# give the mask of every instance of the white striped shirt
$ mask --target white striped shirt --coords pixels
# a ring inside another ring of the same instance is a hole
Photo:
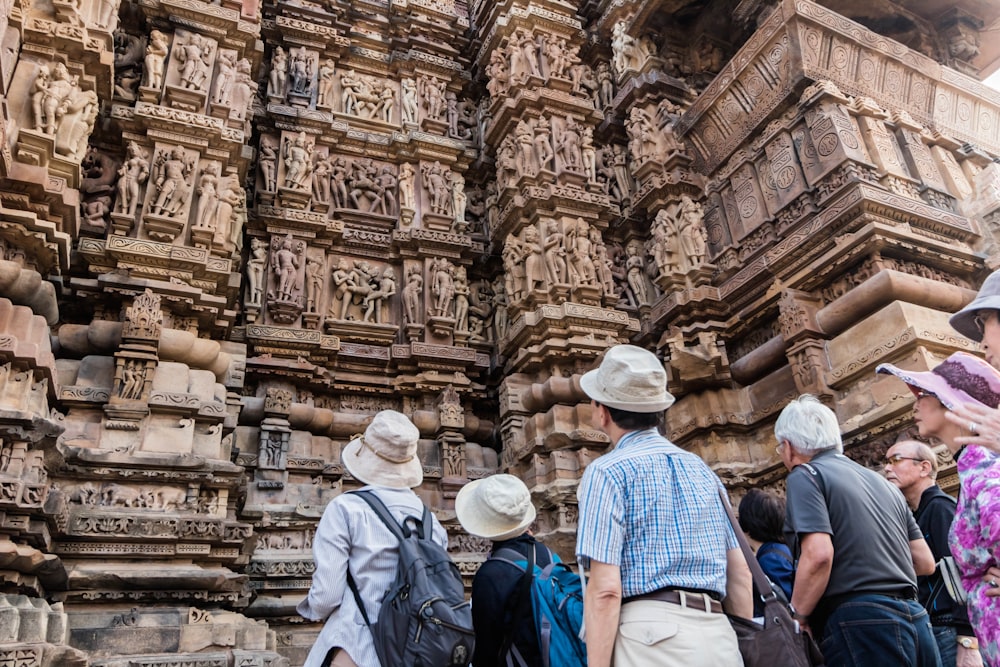
[[[333,499],[325,509],[314,539],[313,550],[316,567],[308,596],[297,606],[298,613],[308,619],[326,621],[303,667],[320,667],[329,649],[335,647],[343,648],[359,667],[380,667],[370,630],[366,626],[347,582],[348,567],[357,585],[370,621],[376,622],[382,598],[396,578],[398,555],[398,541],[363,499],[352,494],[346,493]],[[373,491],[400,522],[407,516],[421,516],[423,509],[421,501],[412,490],[365,486],[364,490]],[[432,514],[434,542],[447,546],[447,533]]]

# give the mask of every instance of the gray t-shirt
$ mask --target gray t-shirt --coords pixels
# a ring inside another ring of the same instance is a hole
[[[909,540],[921,539],[922,535],[900,491],[880,475],[856,463],[833,450],[818,453],[809,464],[819,475],[814,475],[805,464],[798,466],[788,475],[785,534],[797,559],[799,552],[799,536],[812,533],[828,533],[831,537],[834,551],[832,571],[823,599],[846,594],[877,593],[905,595],[916,591],[916,578],[909,546]]]

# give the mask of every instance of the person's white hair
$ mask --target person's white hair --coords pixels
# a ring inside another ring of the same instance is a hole
[[[812,395],[804,394],[791,402],[781,412],[775,424],[775,436],[778,442],[787,441],[798,451],[808,454],[831,449],[843,453],[843,447],[838,420],[834,412]]]

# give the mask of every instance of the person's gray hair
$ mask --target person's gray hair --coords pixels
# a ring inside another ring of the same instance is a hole
[[[905,439],[895,442],[893,447],[903,445],[908,449],[910,454],[921,461],[928,461],[931,465],[931,471],[930,478],[936,481],[939,470],[939,466],[936,454],[933,449],[927,443],[912,439]]]
[[[779,443],[787,441],[797,450],[805,454],[812,454],[826,450],[835,449],[842,454],[843,447],[838,420],[834,412],[812,395],[804,394],[791,402],[781,412],[775,424],[775,437]]]

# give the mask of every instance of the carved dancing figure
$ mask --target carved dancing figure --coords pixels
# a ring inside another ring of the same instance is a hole
[[[667,209],[661,209],[657,214],[652,227],[653,256],[659,276],[663,276],[671,274],[679,269],[677,241],[677,232],[672,223]]]
[[[637,306],[648,305],[650,302],[649,294],[645,274],[645,263],[641,253],[641,245],[636,242],[630,242],[626,249],[627,257],[625,266],[627,283],[631,291]]]
[[[199,201],[196,211],[194,227],[210,228],[214,230],[215,226],[217,209],[219,201],[218,191],[219,177],[219,165],[211,161],[205,168],[199,178],[196,191],[199,196]]]
[[[76,82],[76,78],[71,76],[65,64],[59,62],[52,68],[46,80],[41,70],[35,82],[36,88],[33,98],[41,92],[39,99],[42,114],[36,118],[36,129],[50,135],[56,134],[67,105],[74,94],[80,90]]]
[[[164,63],[169,51],[167,35],[158,30],[152,30],[146,49],[144,60],[145,87],[158,90],[163,87]]]
[[[453,222],[452,229],[458,232],[464,232],[467,228],[467,224],[465,218],[468,198],[464,190],[465,180],[463,176],[456,172],[450,172],[451,200],[453,215]]]
[[[248,305],[260,306],[262,304],[264,271],[267,259],[267,243],[260,239],[254,237],[251,241],[251,256],[248,261],[247,269],[248,287],[249,294],[248,301]]]
[[[384,81],[380,92],[378,95],[378,102],[376,110],[376,114],[384,123],[390,123],[396,102],[395,95],[395,91],[392,83],[388,81]]]
[[[312,256],[307,256],[306,261],[306,312],[313,313],[319,312],[317,308],[319,297],[322,287],[324,266],[322,261]]]
[[[219,246],[224,246],[227,241],[235,245],[234,237],[238,238],[242,227],[237,228],[234,224],[237,213],[245,207],[245,192],[240,185],[238,176],[234,176],[228,178],[220,190],[215,214],[213,243]]]
[[[523,296],[526,276],[524,259],[525,251],[518,238],[510,232],[506,238],[502,251],[502,257],[504,268],[504,275],[505,293],[515,301],[520,301]]]
[[[317,106],[331,108],[334,103],[334,93],[336,69],[334,60],[328,57],[319,68],[319,87],[317,101]]]
[[[550,284],[562,284],[567,283],[567,265],[565,260],[566,252],[564,242],[564,236],[557,220],[550,220],[546,226],[546,237],[544,243],[544,252],[546,269]]]
[[[601,286],[605,295],[611,295],[615,294],[615,285],[613,271],[613,263],[608,254],[607,247],[603,242],[603,238],[599,229],[595,227],[590,227],[590,238],[592,250],[592,259],[594,263],[597,280]]]
[[[597,284],[596,269],[592,257],[592,244],[589,237],[590,227],[584,219],[578,218],[574,223],[570,223],[567,236],[570,253],[570,266],[574,284],[590,286]]]
[[[697,268],[704,263],[707,250],[707,243],[706,234],[703,223],[703,214],[700,204],[693,201],[688,195],[683,195],[679,210],[680,224],[680,237],[688,268]]]
[[[433,276],[432,293],[435,297],[433,315],[439,317],[450,317],[455,293],[454,282],[454,268],[449,260],[442,258],[438,258],[432,261],[431,268]]]
[[[415,80],[407,77],[402,79],[401,83],[402,91],[402,122],[413,124],[417,123],[419,105],[418,104],[418,95],[417,86]]]
[[[266,93],[269,98],[276,98],[284,100],[286,92],[286,82],[288,61],[287,54],[281,46],[277,46],[272,54],[270,71],[268,77],[268,85]]]
[[[521,260],[525,263],[526,290],[530,293],[536,289],[546,289],[546,261],[538,230],[535,226],[530,226],[525,229]]]
[[[551,143],[550,124],[545,116],[541,116],[536,123],[534,133],[534,137],[533,141],[535,157],[541,170],[553,170],[552,161],[554,154]]]
[[[188,193],[186,179],[191,168],[185,162],[185,152],[182,146],[175,146],[170,152],[168,160],[162,154],[158,160],[158,166],[155,184],[158,191],[157,197],[150,211],[151,215],[174,217],[183,207],[186,202]]]
[[[487,91],[491,98],[495,99],[501,96],[507,92],[509,85],[509,72],[507,64],[499,49],[492,52],[490,62],[485,69],[485,73],[489,79],[487,83]]]
[[[606,109],[612,105],[614,97],[614,79],[613,74],[607,62],[602,61],[598,63],[596,71],[596,77],[598,85],[598,101],[600,109]]]
[[[260,138],[258,161],[261,173],[264,183],[264,190],[268,192],[272,192],[276,191],[277,174],[277,162],[278,156],[276,147],[271,139],[267,134]]]
[[[413,266],[409,269],[407,277],[407,283],[403,290],[402,297],[404,308],[404,317],[406,324],[419,324],[420,302],[423,292],[423,278],[420,267]]]
[[[468,282],[465,266],[458,266],[455,270],[453,286],[455,309],[454,319],[456,320],[455,329],[456,332],[469,332],[469,296],[471,292]]]
[[[580,127],[572,116],[567,116],[566,122],[558,142],[557,151],[562,160],[563,168],[573,171],[579,171],[582,159],[581,154],[581,138],[579,130]]]
[[[212,49],[211,42],[204,40],[196,33],[192,33],[187,42],[175,48],[175,55],[181,64],[180,71],[180,78],[182,86],[187,89],[198,91],[203,90],[208,77],[208,65],[210,61]]]
[[[315,162],[312,171],[312,196],[314,201],[321,204],[329,204],[331,195],[330,183],[330,179],[332,167],[329,157],[319,153],[315,153]]]
[[[284,188],[304,190],[311,175],[313,144],[308,141],[305,132],[300,132],[294,139],[286,138],[283,157],[285,168]]]
[[[218,71],[213,87],[212,102],[221,105],[230,105],[233,91],[233,86],[236,76],[236,67],[237,53],[229,50],[220,50],[217,62],[218,64]]]
[[[438,160],[430,164],[422,165],[423,183],[429,195],[430,212],[441,215],[448,215],[449,193],[449,188],[443,168]]]
[[[589,183],[597,183],[596,156],[596,149],[594,145],[593,129],[589,126],[584,126],[580,149],[581,153],[583,171],[586,176]]]
[[[342,156],[338,156],[333,162],[331,166],[330,182],[334,206],[338,208],[346,208],[348,199],[347,182],[349,174],[349,168],[346,159]]]
[[[283,239],[279,248],[273,252],[271,263],[277,283],[276,297],[278,301],[294,301],[296,292],[300,288],[296,284],[298,275],[300,251],[293,250],[293,239],[290,234]]]
[[[400,167],[398,182],[399,190],[399,201],[401,209],[411,210],[415,210],[416,206],[415,195],[415,179],[416,173],[411,163],[402,163]]]
[[[516,167],[518,176],[532,176],[537,173],[534,162],[534,134],[526,119],[520,119],[515,127],[514,135],[517,144],[516,163]]]
[[[115,212],[125,214],[129,216],[134,216],[139,199],[139,191],[141,184],[145,183],[149,175],[149,163],[142,148],[134,140],[128,143],[126,159],[118,170],[119,177],[117,185],[118,195]]]
[[[429,76],[421,76],[418,82],[419,90],[422,101],[423,99],[426,117],[435,120],[441,120],[444,115],[445,107],[445,102],[446,82],[433,75]]]

